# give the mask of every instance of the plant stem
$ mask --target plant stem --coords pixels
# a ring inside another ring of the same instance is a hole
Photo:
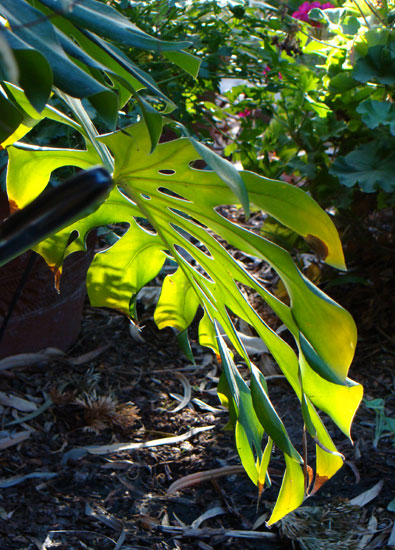
[[[85,131],[87,137],[98,154],[99,155],[104,167],[111,173],[113,173],[114,167],[114,161],[107,147],[103,144],[96,140],[99,134],[82,104],[81,100],[70,96],[57,89],[55,89],[57,95],[67,104],[82,126]]]

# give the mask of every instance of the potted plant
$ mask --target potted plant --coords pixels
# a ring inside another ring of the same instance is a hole
[[[90,171],[81,173],[57,188],[49,190],[32,202],[25,208],[10,216],[10,209],[6,194],[0,194],[0,220],[4,220],[0,226],[0,318],[0,356],[6,356],[18,353],[39,351],[48,347],[54,347],[65,351],[76,339],[79,333],[83,307],[86,295],[86,274],[94,253],[95,241],[93,232],[87,240],[87,252],[82,251],[70,256],[66,261],[60,278],[60,271],[54,272],[41,256],[33,251],[25,251],[71,221],[80,217],[80,211],[84,213],[107,194],[112,185],[111,176],[102,168],[96,168]]]
[[[321,408],[349,437],[351,421],[362,396],[362,388],[346,376],[355,349],[356,331],[351,316],[303,276],[286,250],[221,215],[220,205],[241,204],[248,219],[250,204],[263,210],[316,246],[328,263],[343,270],[345,266],[339,237],[329,217],[306,193],[291,185],[237,169],[191,136],[185,128],[167,116],[173,105],[152,80],[111,43],[111,39],[160,53],[194,75],[200,62],[185,51],[187,43],[161,42],[143,33],[109,5],[93,0],[78,4],[55,0],[39,0],[34,9],[24,0],[2,2],[0,12],[15,32],[4,34],[22,76],[16,85],[3,82],[3,97],[17,112],[14,118],[8,115],[10,137],[2,141],[8,152],[7,193],[14,206],[22,209],[46,188],[51,173],[57,168],[69,165],[84,169],[100,164],[110,171],[115,186],[94,213],[85,216],[36,245],[35,249],[55,271],[62,270],[63,260],[76,251],[84,249],[87,235],[93,228],[119,223],[129,226],[108,249],[96,255],[87,273],[88,292],[92,305],[113,307],[133,319],[138,291],[158,274],[168,258],[179,267],[165,278],[154,316],[158,327],[173,326],[185,343],[189,326],[200,306],[204,313],[199,325],[199,342],[213,349],[221,359],[222,371],[219,389],[220,399],[228,406],[241,462],[260,492],[270,481],[267,468],[274,443],[283,452],[286,468],[280,493],[269,523],[273,523],[303,502],[308,487],[309,467],[290,439],[282,421],[270,401],[264,376],[250,358],[237,331],[236,317],[250,325],[263,340],[298,397],[305,426],[316,445],[315,491],[340,468],[343,462],[316,410]],[[46,118],[71,126],[84,139],[85,149],[68,149],[26,145],[20,141],[29,126]],[[289,306],[272,294],[229,253],[223,242],[269,263],[282,279],[290,299]],[[251,288],[270,306],[294,338],[293,348],[266,324],[249,302],[243,287]],[[127,110],[118,118],[119,107],[139,110],[138,121],[100,136],[80,99],[87,98],[110,126],[127,117]],[[53,74],[56,95],[63,99],[67,113],[46,105],[51,89],[51,78],[39,91],[28,77],[27,55],[33,56],[41,70]],[[250,369],[249,384],[243,379],[222,334]],[[163,124],[168,122],[182,134],[175,140],[159,143]],[[43,32],[24,33],[27,24],[42,25]],[[196,169],[195,161],[203,160],[208,168]]]

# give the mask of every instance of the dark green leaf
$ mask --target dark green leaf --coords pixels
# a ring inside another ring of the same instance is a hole
[[[195,78],[197,77],[201,63],[200,59],[187,52],[170,51],[162,53],[162,55],[177,65],[181,68],[186,72]]]
[[[177,334],[177,340],[181,350],[182,350],[185,355],[191,362],[194,366],[196,364],[192,349],[190,343],[188,335],[188,329],[185,329],[185,330]]]
[[[357,17],[353,16],[349,16],[344,19],[341,25],[344,34],[353,35],[357,34],[358,31],[361,25]]]
[[[383,84],[388,84],[390,85],[395,83],[395,41],[389,45],[379,45],[369,48],[366,56],[358,59],[352,73],[353,77],[360,82],[377,81]]]
[[[61,0],[40,0],[40,3],[54,11],[64,15],[77,26],[90,30],[98,35],[129,46],[161,52],[166,51],[178,51],[188,47],[192,43],[188,42],[168,42],[159,40],[150,36],[141,30],[109,5],[93,0],[85,0],[82,2],[74,2],[70,9],[65,13],[63,9]]]
[[[329,85],[329,91],[336,93],[342,93],[351,89],[356,88],[357,84],[356,80],[350,75],[350,73],[345,71],[338,74],[331,79]]]
[[[146,101],[143,98],[139,97],[138,101],[148,130],[151,142],[151,154],[155,149],[161,136],[163,127],[163,117],[161,113],[157,111]]]
[[[251,393],[254,410],[260,422],[267,433],[281,450],[295,460],[301,463],[301,458],[292,444],[289,438],[283,423],[274,408],[267,394],[267,389],[264,377],[260,371],[253,365],[251,367]]]
[[[395,106],[393,103],[374,100],[366,100],[357,107],[357,112],[361,114],[363,122],[371,129],[376,129],[380,124],[389,126],[391,134],[395,136]]]
[[[84,35],[101,48],[106,53],[120,65],[120,67],[132,75],[139,82],[145,87],[154,93],[167,104],[165,112],[171,112],[176,106],[160,91],[152,77],[136,65],[129,59],[116,47],[105,42],[105,41],[89,32],[84,31]],[[129,80],[119,76],[116,72],[112,72],[115,78],[126,85],[129,85]]]
[[[109,126],[113,128],[118,108],[118,100],[116,94],[111,91],[96,80],[69,59],[58,41],[55,31],[49,19],[43,16],[42,12],[38,11],[22,0],[4,0],[0,6],[0,11],[8,20],[13,31],[16,36],[44,55],[52,69],[54,84],[63,91],[74,97],[83,98],[89,98],[93,105],[100,108],[99,114]]]
[[[17,82],[23,89],[32,106],[39,112],[44,108],[50,96],[52,85],[52,71],[44,55],[30,46],[7,29],[3,29],[6,41],[13,51],[14,57],[18,66],[18,78]]]
[[[348,187],[352,187],[358,183],[362,190],[367,193],[372,193],[376,191],[380,188],[387,192],[393,192],[395,189],[395,150],[394,143],[383,143],[379,141],[363,145],[353,151],[344,157],[338,157],[332,166],[330,173],[338,177],[341,183]]]
[[[18,66],[14,54],[3,33],[0,33],[0,81],[3,80],[16,84],[18,81]]]
[[[15,107],[13,103],[6,98],[0,93],[0,142],[5,141],[16,129],[20,125],[23,120],[23,115],[20,110]]]
[[[197,152],[212,170],[216,172],[219,177],[224,181],[233,192],[240,202],[244,209],[246,218],[249,218],[249,202],[247,190],[243,180],[240,174],[234,166],[234,165],[211,150],[206,146],[189,136],[189,139]]]
[[[330,366],[326,364],[326,363],[321,356],[319,356],[310,343],[301,332],[300,335],[300,343],[301,349],[308,363],[312,369],[324,379],[335,384],[344,384],[344,382]]]

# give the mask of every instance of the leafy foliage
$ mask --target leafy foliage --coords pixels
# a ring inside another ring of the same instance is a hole
[[[356,342],[355,322],[345,310],[314,286],[298,269],[289,253],[278,245],[222,216],[220,206],[241,203],[248,214],[249,203],[301,236],[318,250],[329,265],[345,270],[340,240],[332,221],[308,194],[285,182],[238,170],[188,133],[171,141],[158,142],[171,104],[150,75],[107,40],[118,39],[128,46],[164,52],[166,58],[194,74],[197,60],[182,50],[186,43],[174,44],[150,38],[106,5],[90,0],[77,7],[64,1],[42,0],[33,3],[53,18],[42,20],[49,26],[42,36],[32,32],[21,37],[46,59],[59,88],[70,64],[78,60],[77,80],[71,79],[63,89],[54,89],[65,105],[64,110],[42,105],[30,88],[6,82],[1,86],[5,97],[23,116],[9,125],[2,143],[8,152],[7,193],[14,209],[23,208],[45,189],[55,169],[69,167],[86,168],[103,163],[113,172],[114,188],[98,209],[34,247],[47,261],[58,281],[66,255],[85,248],[86,237],[92,229],[116,223],[129,226],[111,247],[96,255],[87,275],[88,292],[92,305],[114,307],[129,317],[136,318],[136,300],[140,289],[158,275],[168,259],[178,268],[165,278],[154,316],[159,328],[171,326],[186,340],[188,328],[200,310],[199,342],[213,349],[221,359],[223,371],[218,390],[222,402],[228,406],[240,460],[260,492],[270,481],[267,469],[274,444],[284,453],[286,469],[279,495],[269,523],[274,523],[303,502],[307,491],[309,466],[289,437],[284,424],[271,403],[265,378],[249,356],[238,333],[236,318],[242,319],[263,339],[301,403],[301,418],[316,447],[315,491],[341,467],[343,461],[316,410],[323,410],[349,438],[352,419],[362,397],[362,387],[347,377]],[[79,98],[86,97],[108,123],[113,122],[112,106],[103,107],[89,87],[79,90],[78,71],[89,73],[99,94],[114,94],[123,106],[130,95],[140,111],[140,121],[104,135],[99,135]],[[67,126],[80,136],[85,148],[44,147],[19,141],[43,119]],[[279,274],[288,294],[290,306],[280,300],[229,253],[229,246],[265,261]],[[280,318],[294,340],[292,347],[259,316],[247,298],[245,288],[254,290]],[[328,107],[315,96],[316,79],[308,70],[294,74],[297,95],[309,104],[319,118],[325,118]],[[16,29],[22,20],[10,1],[0,8]],[[243,378],[235,361],[236,353],[249,368],[249,382]],[[27,9],[23,25],[33,23],[33,12]],[[63,48],[66,65],[57,56],[58,46]],[[164,104],[161,112],[154,107],[157,97]],[[206,169],[196,169],[196,161],[205,162]],[[47,53],[52,41],[57,41],[53,52]],[[224,344],[224,333],[230,342],[230,349]],[[270,139],[281,139],[277,130]],[[236,9],[235,18],[243,14]],[[71,35],[77,42],[70,44]]]
[[[159,51],[195,77],[200,63],[198,59],[183,50],[190,42],[161,41],[146,34],[112,7],[94,0],[87,0],[82,3],[69,0],[65,3],[60,0],[44,0],[30,3],[26,0],[5,0],[0,7],[0,15],[8,21],[8,27],[1,28],[15,65],[15,71],[20,77],[11,81],[21,86],[33,107],[40,113],[49,99],[53,85],[63,92],[80,99],[87,98],[110,130],[115,128],[118,111],[132,96],[136,98],[144,115],[148,120],[153,140],[159,116],[144,96],[142,89],[148,90],[155,102],[160,104],[165,112],[171,111],[175,106],[172,101],[163,94],[151,77],[124,55],[111,41],[119,42],[128,47]],[[8,99],[7,108],[12,108],[12,98]],[[14,129],[10,122],[9,133]],[[0,113],[6,113],[6,105]]]
[[[371,151],[380,152],[393,135],[392,115],[393,89],[394,34],[390,22],[390,5],[371,7],[371,3],[337,2],[332,4],[315,2],[290,2],[280,10],[276,2],[261,3],[250,6],[242,2],[224,3],[220,6],[215,2],[195,2],[192,8],[176,3],[166,11],[161,2],[139,2],[145,8],[139,15],[139,22],[149,28],[154,23],[165,37],[171,33],[178,38],[190,37],[193,46],[203,59],[201,74],[204,78],[201,84],[184,78],[184,88],[177,98],[181,118],[187,121],[207,139],[215,141],[233,161],[240,162],[244,168],[305,186],[322,205],[344,209],[352,203],[356,185],[364,192],[379,192],[381,204],[390,203],[394,185],[390,179],[382,186],[383,178],[377,173],[374,185],[364,185],[356,174],[365,171],[364,164],[358,165],[346,180],[337,171],[336,158],[355,152],[353,163],[358,162],[360,147],[366,143],[372,143]],[[165,90],[178,86],[169,68],[169,76],[163,84]],[[383,155],[371,155],[372,165],[379,166]],[[228,85],[217,77],[233,79]],[[130,9],[130,15],[137,18],[137,10]]]
[[[272,523],[302,501],[304,493],[304,477],[301,458],[289,439],[285,428],[270,402],[264,378],[248,357],[231,318],[236,315],[252,326],[263,339],[301,401],[303,417],[313,438],[317,440],[317,487],[341,466],[342,461],[315,410],[315,406],[328,413],[344,432],[349,436],[350,424],[363,391],[346,377],[355,344],[355,327],[349,315],[312,285],[297,269],[288,254],[275,244],[228,221],[215,210],[218,205],[234,203],[236,196],[214,171],[192,169],[191,164],[199,157],[193,144],[187,137],[159,144],[152,154],[147,126],[142,122],[129,128],[100,138],[112,152],[115,162],[114,177],[118,186],[94,214],[77,222],[37,248],[55,270],[60,269],[64,257],[75,250],[83,248],[87,232],[92,228],[116,222],[127,222],[130,228],[112,247],[96,256],[88,273],[88,292],[93,305],[114,307],[128,315],[135,316],[135,301],[139,290],[158,274],[166,258],[170,257],[180,265],[176,272],[166,278],[155,314],[158,327],[171,326],[181,332],[187,329],[201,304],[205,313],[200,323],[201,342],[221,355],[225,374],[220,391],[227,395],[241,460],[252,480],[262,488],[267,475],[268,453],[261,451],[264,431],[268,435],[267,445],[275,444],[286,454],[287,472]],[[251,202],[305,237],[314,236],[327,252],[327,261],[339,267],[345,267],[337,234],[329,219],[310,197],[291,185],[263,178],[249,172],[241,174]],[[65,151],[21,146],[9,147],[8,193],[16,205],[26,200],[26,188],[33,195],[41,190],[54,166],[73,162],[80,166],[97,163],[98,159],[94,151]],[[215,238],[217,234],[233,246],[269,262],[281,276],[291,298],[291,307],[287,306],[270,293],[239,264]],[[299,348],[298,354],[266,325],[246,299],[239,284],[248,286],[260,294],[291,331]],[[214,324],[219,332],[226,331],[235,349],[251,368],[251,387],[246,386],[220,336],[207,327]],[[141,225],[141,218],[148,220],[153,231]],[[79,237],[68,245],[70,235],[76,231]]]
[[[346,157],[338,157],[332,167],[332,173],[338,176],[343,185],[351,187],[357,182],[363,191],[370,194],[380,188],[390,193],[395,187],[395,155],[394,150],[395,140],[393,139],[386,143],[379,142],[375,142],[364,145],[348,154]]]
[[[391,135],[395,136],[395,105],[387,102],[374,100],[368,100],[363,102],[357,107],[356,111],[362,115],[362,120],[368,128],[375,129],[381,125],[388,125]]]

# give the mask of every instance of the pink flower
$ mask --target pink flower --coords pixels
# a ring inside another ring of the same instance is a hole
[[[271,70],[270,66],[266,65],[267,66],[263,69],[262,74],[265,76],[269,75],[268,74]],[[280,72],[278,73],[278,77],[281,81],[282,79],[283,78],[281,73]]]
[[[335,7],[329,2],[322,4],[318,1],[309,2],[305,1],[299,6],[298,10],[292,13],[292,17],[293,17],[302,21],[309,22],[313,25],[314,26],[320,26],[320,24],[316,22],[310,22],[309,19],[309,12],[314,8],[319,8],[323,10]]]
[[[246,108],[242,111],[236,114],[240,117],[241,118],[249,117],[252,113],[252,111]]]

